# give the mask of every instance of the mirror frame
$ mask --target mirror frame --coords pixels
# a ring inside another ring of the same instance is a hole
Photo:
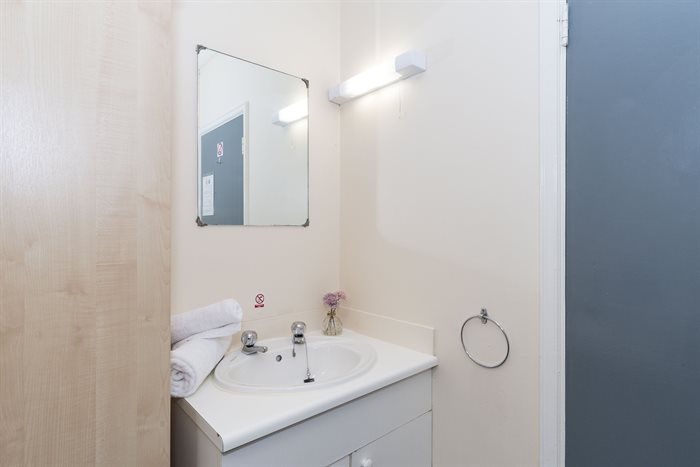
[[[205,50],[209,50],[229,57],[301,80],[306,87],[307,107],[309,103],[309,92],[310,84],[308,79],[304,78],[258,63],[199,44],[197,44],[196,49],[197,58],[196,62],[197,110],[196,114],[197,120],[196,128],[197,142],[196,174],[197,178],[197,216],[195,222],[198,227],[210,226],[202,220],[201,208],[202,204],[202,195],[201,154],[200,119],[199,100],[200,90],[199,67],[199,53]],[[310,223],[310,114],[309,111],[307,117],[306,144],[306,171],[307,175],[306,186],[306,203],[307,217],[305,222],[301,224],[260,224],[252,225],[246,223],[248,219],[247,201],[244,197],[244,223],[240,225],[228,224],[211,224],[215,227],[309,227]],[[248,100],[238,108],[243,109],[246,155],[249,144],[248,135]],[[232,112],[225,117],[229,117],[234,114]]]

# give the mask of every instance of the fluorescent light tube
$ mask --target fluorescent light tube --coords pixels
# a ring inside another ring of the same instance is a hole
[[[392,61],[378,65],[366,71],[352,77],[329,90],[329,100],[339,105],[355,98],[386,86],[395,82],[409,77],[422,72],[426,70],[426,62],[425,55],[421,52],[413,50],[409,51],[397,56]]]
[[[274,118],[273,123],[282,126],[286,126],[289,124],[308,117],[308,104],[307,99],[288,106],[281,109]]]

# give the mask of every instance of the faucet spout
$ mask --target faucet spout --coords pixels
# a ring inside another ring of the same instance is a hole
[[[268,351],[268,347],[266,346],[243,346],[241,350],[243,354],[250,355],[257,353],[264,353]]]
[[[241,335],[241,341],[243,345],[241,349],[241,352],[246,355],[250,355],[258,353],[264,353],[269,349],[265,346],[259,346],[255,345],[258,337],[256,332],[251,330],[245,330]]]
[[[304,322],[298,321],[294,321],[291,326],[292,336],[293,349],[292,356],[296,358],[296,352],[295,348],[296,344],[305,344],[306,342],[304,334],[305,333],[306,325]]]
[[[300,321],[296,321],[291,324],[292,338],[292,356],[296,357],[296,344],[304,345],[306,360],[306,378],[302,381],[305,383],[312,383],[316,380],[312,375],[309,366],[309,357],[308,346],[304,335],[306,328],[306,324]]]

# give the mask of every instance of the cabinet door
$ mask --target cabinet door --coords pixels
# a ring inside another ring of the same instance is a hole
[[[431,467],[432,421],[432,412],[428,412],[362,448],[354,452],[351,457],[351,467]]]

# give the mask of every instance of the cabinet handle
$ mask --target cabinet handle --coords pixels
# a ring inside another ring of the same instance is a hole
[[[362,460],[360,466],[363,467],[373,467],[373,462],[371,458],[366,458]]]

